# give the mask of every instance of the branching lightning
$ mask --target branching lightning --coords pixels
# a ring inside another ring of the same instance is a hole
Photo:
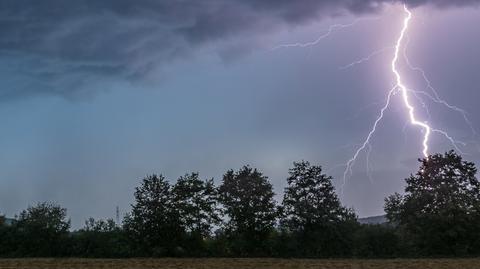
[[[384,117],[385,112],[390,105],[392,97],[395,93],[399,92],[402,96],[405,105],[408,111],[410,122],[411,124],[419,126],[424,130],[423,145],[423,150],[422,152],[425,157],[428,157],[428,144],[431,131],[431,127],[426,123],[418,121],[415,117],[415,108],[410,104],[409,99],[408,90],[403,83],[402,78],[397,68],[397,61],[398,63],[400,49],[410,22],[412,14],[404,4],[404,9],[407,15],[403,23],[403,27],[395,46],[395,52],[394,57],[391,63],[391,68],[396,80],[396,84],[388,93],[385,104],[382,108],[379,115],[361,147],[358,148],[351,159],[346,163],[346,167],[343,175],[342,194],[346,183],[347,176],[352,174],[352,168],[361,152],[365,150],[370,143],[370,140],[376,131],[378,125]]]
[[[426,84],[426,87],[431,93],[425,91],[408,89],[414,96],[422,105],[426,112],[431,119],[430,113],[425,101],[419,96],[421,95],[425,96],[430,100],[437,104],[442,105],[447,108],[451,110],[460,114],[470,129],[472,133],[473,137],[477,137],[478,133],[471,120],[469,119],[468,114],[465,110],[449,103],[440,97],[437,90],[433,87],[431,81],[427,76],[425,71],[421,68],[412,64],[407,54],[407,50],[410,40],[407,35],[405,37],[407,40],[403,50],[403,54],[405,62],[412,71],[419,72]],[[340,67],[340,70],[343,70],[351,68],[355,66],[371,60],[374,57],[396,47],[392,46],[388,46],[372,52],[372,53],[362,58],[344,66]],[[461,151],[456,145],[458,144],[465,145],[465,142],[453,140],[446,132],[439,130],[434,130],[439,133],[449,140],[460,153]]]
[[[394,54],[390,64],[391,71],[394,76],[394,86],[389,90],[385,100],[372,126],[363,143],[359,144],[353,155],[345,164],[335,166],[333,169],[341,166],[345,168],[343,175],[343,183],[341,187],[342,196],[346,184],[347,178],[353,174],[352,169],[360,155],[365,151],[366,157],[366,170],[368,178],[373,182],[373,176],[371,175],[370,156],[372,149],[371,139],[375,134],[379,126],[391,104],[394,96],[400,96],[403,104],[406,110],[408,120],[407,124],[417,127],[421,130],[422,134],[421,144],[422,148],[421,152],[425,158],[429,158],[430,147],[429,143],[432,134],[437,134],[442,136],[447,139],[458,152],[463,153],[459,145],[466,146],[466,143],[455,139],[445,131],[432,127],[428,121],[418,119],[417,113],[417,109],[410,99],[414,97],[421,106],[431,120],[430,111],[424,99],[429,100],[446,108],[460,114],[473,133],[474,138],[478,136],[477,132],[469,118],[466,111],[445,101],[440,96],[428,78],[424,70],[413,65],[407,56],[406,50],[410,41],[407,34],[413,15],[405,3],[402,8],[405,14],[401,30],[394,46],[388,46],[375,51],[364,57],[339,68],[342,70],[348,69],[365,62],[369,61],[374,57],[390,50],[394,50]],[[402,52],[406,65],[413,71],[420,73],[426,85],[426,90],[415,90],[407,88],[398,66]],[[348,24],[335,24],[329,27],[327,32],[316,39],[312,41],[304,43],[295,43],[279,45],[272,49],[299,47],[302,48],[313,46],[332,34],[334,30],[354,26],[361,19],[358,19],[353,22]],[[403,130],[407,138],[406,128],[406,124]]]
[[[406,33],[408,29],[409,23],[412,17],[412,14],[404,4],[404,9],[407,15],[404,21],[403,27],[399,38],[396,44],[395,49],[395,54],[391,64],[392,71],[395,75],[397,86],[401,92],[405,106],[407,108],[411,124],[418,126],[422,128],[424,132],[423,145],[423,152],[424,157],[428,158],[429,144],[429,140],[432,129],[427,123],[423,122],[417,120],[415,116],[415,109],[410,103],[409,99],[408,90],[403,83],[401,75],[397,69],[397,61],[398,63],[400,49]]]
[[[403,22],[403,26],[395,46],[395,52],[391,64],[391,70],[394,75],[396,83],[394,87],[389,92],[386,102],[367,137],[361,147],[359,147],[351,159],[346,163],[343,178],[342,193],[345,186],[347,177],[352,174],[352,168],[360,153],[367,149],[367,167],[369,167],[369,158],[371,149],[370,140],[376,131],[378,125],[383,118],[385,110],[389,107],[391,98],[398,91],[408,112],[409,124],[422,128],[423,134],[422,144],[423,148],[422,152],[424,157],[428,159],[429,153],[429,141],[432,133],[437,133],[443,136],[450,141],[457,151],[462,152],[457,144],[466,145],[464,142],[455,140],[445,131],[431,127],[428,122],[417,120],[415,112],[417,111],[410,101],[410,93],[417,98],[430,115],[428,108],[423,100],[419,95],[424,95],[436,103],[441,104],[452,110],[459,112],[472,130],[476,134],[475,130],[469,120],[465,111],[455,106],[451,105],[439,97],[437,91],[432,87],[430,82],[422,69],[413,66],[408,59],[404,48],[403,53],[407,63],[412,70],[420,72],[427,84],[427,88],[433,92],[433,95],[423,91],[415,91],[407,88],[404,83],[401,75],[397,67],[400,56],[400,52],[408,30],[410,22],[412,18],[412,14],[405,4],[403,7],[406,14]],[[368,60],[373,56],[369,56],[361,60],[346,66],[347,68]],[[380,53],[380,51],[376,51],[373,55]],[[370,173],[368,178],[371,178]]]
[[[353,22],[348,24],[337,24],[331,25],[325,33],[321,35],[316,39],[312,41],[304,43],[302,43],[296,42],[298,43],[283,44],[273,47],[272,50],[274,50],[282,48],[299,47],[303,48],[315,45],[319,43],[322,40],[326,38],[332,34],[335,29],[344,28],[350,27],[355,25],[359,21],[358,19]]]
[[[389,108],[391,101],[392,97],[397,91],[397,86],[394,86],[389,92],[387,96],[387,98],[384,105],[381,110],[372,128],[363,143],[356,151],[352,158],[347,162],[345,166],[346,168],[343,175],[343,182],[341,190],[343,192],[346,181],[348,175],[353,173],[352,168],[354,164],[361,152],[365,150],[370,143],[370,140],[376,131],[377,127],[383,118],[386,110]]]
[[[389,50],[395,49],[394,48],[394,46],[388,46],[375,51],[365,57],[364,57],[349,64],[343,66],[338,69],[343,70],[354,67],[355,66],[371,60],[373,57],[383,53]]]
[[[425,157],[428,157],[428,151],[429,147],[428,144],[431,131],[431,127],[426,123],[418,121],[415,117],[415,108],[410,104],[409,99],[408,90],[403,83],[401,75],[397,69],[397,61],[398,63],[400,49],[410,22],[412,14],[404,4],[404,9],[407,15],[404,21],[402,30],[395,46],[395,52],[394,57],[391,63],[391,67],[396,79],[396,85],[389,91],[386,103],[385,104],[363,144],[355,153],[351,159],[347,162],[343,177],[342,194],[343,192],[348,174],[352,174],[352,167],[360,154],[370,143],[371,138],[376,131],[378,125],[383,118],[385,112],[389,107],[392,95],[398,90],[401,94],[405,105],[408,111],[410,122],[411,124],[419,126],[424,130],[423,145],[423,150],[422,152]]]
[[[477,132],[468,116],[468,113],[464,110],[456,106],[450,104],[441,98],[440,97],[437,90],[433,87],[431,82],[428,78],[425,71],[421,68],[413,65],[409,59],[407,55],[407,50],[409,39],[404,50],[404,58],[407,65],[411,70],[419,72],[424,80],[426,84],[427,89],[428,89],[434,94],[432,95],[424,91],[416,91],[419,93],[424,95],[434,102],[442,105],[453,111],[460,113],[464,120],[471,130],[473,136],[477,136]]]
[[[278,45],[272,48],[271,50],[275,50],[283,48],[288,48],[297,47],[301,48],[310,47],[318,44],[319,42],[328,37],[336,30],[339,29],[348,28],[354,26],[363,20],[375,20],[379,18],[359,18],[350,23],[346,24],[334,24],[328,27],[327,31],[316,39],[315,40],[303,43],[298,42],[294,43],[284,44]]]

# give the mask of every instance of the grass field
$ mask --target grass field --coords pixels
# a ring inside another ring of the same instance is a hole
[[[351,269],[446,269],[480,269],[480,259],[432,259],[410,260],[403,259],[393,260],[311,260],[289,259],[125,259],[121,260],[109,259],[0,259],[0,269],[20,268],[24,269],[35,268],[49,269],[58,268],[66,269],[71,268],[79,269],[84,268],[115,268],[148,269],[152,268],[181,269],[229,269],[233,268],[244,269],[301,269],[305,268],[340,269],[346,268]]]

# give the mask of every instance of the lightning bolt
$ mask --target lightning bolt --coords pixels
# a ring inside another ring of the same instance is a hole
[[[403,54],[405,62],[409,68],[413,71],[418,72],[426,83],[426,89],[430,90],[431,94],[425,91],[415,90],[409,90],[422,105],[431,119],[430,113],[428,107],[425,102],[420,96],[421,95],[426,97],[430,100],[437,104],[442,105],[448,109],[459,113],[467,125],[470,129],[474,138],[478,137],[478,133],[472,122],[469,118],[468,113],[463,109],[454,105],[452,105],[445,100],[441,98],[438,92],[432,85],[431,81],[427,76],[425,71],[421,68],[413,65],[409,58],[407,54],[407,49],[410,42],[410,38],[406,37],[407,40],[403,50]],[[360,59],[343,66],[338,69],[342,70],[348,69],[364,63],[371,60],[374,57],[396,47],[393,46],[388,46],[375,51]],[[462,151],[455,145],[460,144],[465,145],[466,143],[461,141],[457,141],[450,137],[444,131],[437,130],[437,132],[441,134],[449,140],[456,149],[460,152]]]
[[[465,122],[469,127],[474,137],[477,137],[477,132],[473,124],[469,118],[467,112],[463,109],[453,105],[442,99],[438,93],[438,91],[433,87],[431,82],[427,76],[425,71],[421,68],[413,65],[407,55],[407,50],[408,44],[410,40],[408,39],[407,43],[404,50],[404,58],[407,65],[410,69],[417,72],[421,74],[422,77],[426,84],[427,89],[428,89],[434,94],[432,95],[424,91],[417,91],[417,93],[423,94],[434,102],[438,104],[442,105],[451,110],[459,113],[463,118]]]
[[[385,103],[381,110],[379,115],[374,123],[372,128],[366,138],[362,144],[355,152],[352,158],[346,163],[344,172],[343,177],[343,183],[341,189],[342,195],[346,182],[347,176],[353,174],[352,168],[361,152],[365,150],[370,143],[370,140],[373,136],[377,129],[377,127],[383,118],[386,110],[389,108],[391,101],[392,97],[397,91],[397,86],[394,86],[388,93]]]
[[[298,47],[303,48],[316,45],[317,44],[322,40],[328,37],[329,36],[337,29],[345,28],[353,26],[358,23],[360,19],[358,19],[348,24],[337,24],[331,25],[325,33],[321,35],[316,39],[312,41],[304,43],[296,42],[298,43],[283,44],[273,47],[272,50],[276,50],[281,48],[285,48]]]
[[[298,42],[294,43],[285,44],[281,44],[271,48],[271,50],[275,50],[283,48],[291,48],[295,47],[304,48],[313,46],[318,44],[319,42],[328,37],[334,32],[339,29],[348,28],[354,26],[360,22],[366,20],[376,20],[380,19],[375,17],[373,18],[359,18],[350,23],[344,24],[334,24],[328,27],[327,31],[323,34],[318,37],[315,40],[303,43]],[[371,56],[372,57],[375,55]]]
[[[412,16],[412,14],[405,3],[403,7],[406,15],[403,22],[403,26],[398,39],[394,47],[395,51],[394,56],[391,62],[391,70],[394,75],[396,84],[388,93],[387,99],[385,103],[364,142],[355,152],[351,159],[345,164],[345,168],[343,176],[343,182],[341,190],[342,194],[345,186],[347,177],[352,174],[352,168],[361,152],[367,149],[367,171],[369,168],[369,158],[371,150],[371,146],[370,141],[390,104],[392,96],[399,92],[401,96],[408,115],[410,125],[420,127],[423,132],[422,144],[423,148],[422,153],[425,158],[429,158],[429,141],[432,133],[437,133],[447,138],[458,152],[463,153],[457,144],[465,146],[466,142],[457,141],[446,132],[442,130],[431,127],[426,121],[421,121],[416,118],[416,110],[410,101],[410,92],[419,101],[429,114],[425,101],[418,95],[422,94],[436,103],[443,105],[452,110],[460,113],[475,136],[476,132],[465,111],[455,106],[451,105],[444,100],[440,98],[438,93],[432,86],[424,71],[420,68],[413,66],[406,55],[406,48],[408,41],[403,51],[403,55],[410,69],[420,72],[428,87],[433,93],[433,95],[423,91],[417,91],[409,89],[405,86],[401,75],[397,67],[400,56],[400,52],[406,36]],[[367,57],[346,66],[348,68],[368,60],[375,55],[383,51],[377,51]],[[370,170],[367,172],[371,181]]]
[[[383,53],[386,51],[394,49],[394,46],[388,46],[372,52],[372,53],[363,58],[362,58],[351,63],[343,66],[338,69],[343,70],[351,68],[355,66],[371,60],[373,57]]]
[[[399,38],[395,46],[395,52],[394,57],[391,64],[392,71],[396,78],[396,86],[400,89],[403,99],[405,105],[408,111],[409,116],[411,124],[421,127],[424,131],[423,145],[423,149],[422,153],[426,159],[428,157],[429,145],[429,139],[432,129],[428,124],[417,120],[415,117],[415,108],[410,104],[408,92],[409,92],[405,85],[403,83],[401,75],[397,69],[397,62],[398,62],[401,45],[407,31],[412,17],[412,13],[408,9],[406,5],[404,5],[404,10],[407,15],[404,21],[402,30]]]
[[[346,162],[343,178],[343,183],[341,189],[342,195],[346,184],[347,177],[352,174],[352,168],[361,152],[365,150],[370,145],[370,141],[376,131],[377,128],[384,116],[385,112],[389,107],[391,102],[392,96],[396,94],[397,92],[401,94],[404,104],[407,109],[410,122],[412,125],[421,127],[424,133],[422,142],[423,148],[422,153],[427,159],[429,148],[429,140],[432,129],[427,123],[417,120],[415,116],[415,107],[410,103],[409,96],[409,91],[402,81],[402,77],[397,68],[397,65],[402,44],[405,38],[410,22],[412,18],[412,14],[409,10],[406,5],[403,5],[406,16],[403,22],[403,26],[398,39],[394,47],[395,51],[391,64],[391,68],[396,80],[396,84],[388,93],[386,101],[379,114],[372,128],[361,146],[355,152],[352,158]]]
[[[372,150],[371,140],[390,106],[394,96],[399,95],[406,110],[408,120],[403,130],[406,138],[406,131],[405,131],[407,124],[417,127],[422,131],[423,137],[421,141],[423,157],[428,158],[430,149],[429,145],[431,134],[439,134],[448,140],[459,153],[463,153],[458,145],[466,146],[467,143],[456,140],[445,131],[430,126],[428,121],[419,120],[416,115],[417,109],[412,103],[410,98],[415,98],[430,118],[430,112],[426,103],[422,96],[455,112],[460,113],[466,123],[470,128],[475,138],[478,135],[466,111],[456,106],[450,104],[441,98],[435,88],[433,87],[424,70],[413,65],[408,58],[406,51],[410,40],[407,35],[408,29],[413,16],[405,3],[402,8],[405,14],[401,30],[394,46],[388,46],[375,51],[365,57],[339,68],[342,70],[348,69],[371,60],[372,58],[389,50],[394,50],[394,54],[390,64],[391,71],[395,78],[393,87],[389,90],[383,105],[363,143],[359,144],[352,157],[344,164],[335,166],[331,170],[341,167],[345,168],[343,175],[343,183],[341,187],[341,192],[342,196],[347,180],[347,178],[353,174],[353,167],[362,152],[366,152],[366,166],[368,178],[373,182],[373,178],[371,174],[370,157]],[[398,69],[398,63],[403,50],[403,58],[410,69],[421,74],[429,91],[420,91],[407,88],[400,72]],[[362,19],[358,19],[348,24],[335,24],[330,26],[326,32],[313,41],[302,43],[283,44],[272,48],[272,50],[296,47],[303,48],[316,45],[322,40],[328,37],[337,29],[341,29],[353,26]],[[480,151],[480,144],[477,145]]]

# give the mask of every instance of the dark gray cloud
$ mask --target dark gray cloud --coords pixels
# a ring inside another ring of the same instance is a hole
[[[474,5],[479,5],[480,1],[476,0],[425,0],[408,0],[404,1],[393,1],[396,2],[404,2],[413,7],[424,5],[431,5],[439,7],[463,6]]]
[[[153,70],[176,59],[190,55],[195,49],[211,42],[220,42],[234,38],[238,35],[249,38],[254,38],[260,33],[266,33],[280,26],[301,24],[327,16],[348,13],[358,14],[376,12],[384,3],[402,2],[398,0],[305,0],[298,1],[284,0],[216,0],[203,1],[183,0],[143,0],[139,1],[121,0],[80,0],[76,1],[50,0],[37,1],[31,0],[5,0],[0,2],[0,58],[3,63],[13,63],[3,68],[3,79],[13,86],[8,89],[0,91],[0,99],[18,95],[43,94],[57,94],[75,97],[85,83],[110,77],[133,80],[142,78]],[[439,6],[479,4],[479,0],[407,0],[408,4],[414,6],[429,4]],[[249,50],[232,48],[219,49],[219,54],[227,59],[236,58],[233,54]]]

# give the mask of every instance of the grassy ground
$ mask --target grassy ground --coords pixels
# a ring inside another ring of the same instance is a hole
[[[310,260],[288,259],[127,259],[121,260],[99,259],[0,259],[0,269],[20,268],[24,269],[35,268],[49,269],[60,268],[64,269],[73,268],[77,269],[110,268],[148,269],[152,268],[181,269],[229,269],[233,268],[244,269],[301,269],[305,268],[338,269],[432,269],[480,269],[480,259],[448,259],[396,260]]]

